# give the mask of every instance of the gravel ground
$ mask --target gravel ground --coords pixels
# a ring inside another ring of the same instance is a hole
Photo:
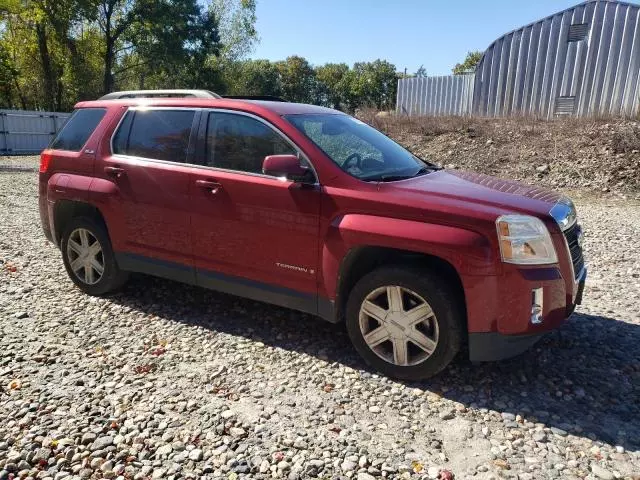
[[[508,478],[531,479],[556,478],[640,478],[640,266],[637,244],[640,233],[640,205],[612,200],[582,199],[578,204],[582,223],[587,233],[586,248],[590,269],[584,304],[567,324],[521,357],[499,363],[471,365],[461,357],[441,375],[425,383],[400,383],[368,371],[351,347],[343,327],[327,324],[299,313],[150,277],[134,276],[123,292],[106,299],[86,297],[67,279],[58,251],[42,236],[37,209],[37,174],[10,170],[8,161],[0,161],[0,480],[15,478],[61,479],[66,478],[340,478],[453,478]],[[24,159],[12,165],[34,165],[33,160]]]

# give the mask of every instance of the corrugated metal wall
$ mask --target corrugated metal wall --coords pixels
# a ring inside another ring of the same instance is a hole
[[[55,134],[62,126],[70,114],[66,113],[10,110],[0,110],[0,154],[8,155],[39,154],[49,143]]]
[[[608,0],[593,0],[576,6],[509,33],[495,41],[486,51],[476,71],[473,105],[473,113],[481,115],[533,114],[549,118],[561,114],[590,115],[607,114],[631,116],[638,113],[640,102],[640,6]]]
[[[484,54],[474,75],[415,78],[398,80],[397,110],[398,114],[419,115],[460,115],[470,113],[485,116],[495,116],[527,114],[551,118],[557,115],[613,115],[634,116],[640,114],[640,6],[612,0],[590,0],[504,35],[491,44]]]
[[[402,79],[398,81],[398,88],[396,110],[398,114],[417,115],[465,115],[471,112],[474,82],[474,75],[450,75],[452,76],[426,77]]]

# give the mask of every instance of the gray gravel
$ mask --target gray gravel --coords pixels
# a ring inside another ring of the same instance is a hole
[[[342,327],[330,325],[295,312],[149,277],[135,276],[123,292],[104,300],[81,294],[66,277],[59,252],[42,236],[37,209],[37,174],[0,168],[0,478],[76,479],[85,478],[358,478],[446,478],[444,468],[460,478],[577,478],[640,478],[640,257],[640,206],[613,200],[579,200],[580,218],[587,233],[586,248],[590,270],[584,304],[566,325],[521,357],[500,363],[471,365],[461,357],[437,379],[417,384],[400,383],[368,371],[353,350]]]

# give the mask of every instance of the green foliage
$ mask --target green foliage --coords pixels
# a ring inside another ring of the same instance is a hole
[[[224,78],[226,86],[226,92],[231,95],[245,95],[260,96],[264,95],[281,96],[282,94],[278,68],[274,63],[267,60],[248,60],[227,64],[224,70]]]
[[[384,109],[388,109],[394,106],[397,87],[397,76],[394,65],[384,60],[376,60],[373,62],[361,62],[354,64],[351,76],[350,95],[350,109],[354,109],[359,106],[374,107],[379,110]]]
[[[10,104],[14,88],[13,80],[17,77],[18,73],[6,48],[3,44],[0,43],[0,104],[10,105]]]
[[[278,71],[281,91],[283,97],[289,101],[296,102],[317,103],[317,92],[315,72],[306,59],[298,56],[291,56],[283,61],[276,62],[276,67]]]
[[[452,70],[453,74],[458,75],[470,73],[474,72],[476,67],[480,61],[483,53],[480,51],[469,51],[463,63],[457,63]]]
[[[253,49],[258,39],[257,32],[255,28],[256,18],[256,0],[213,0],[209,8],[209,12],[217,19],[220,38],[222,46],[220,56],[225,62],[236,61],[246,57]]]
[[[301,56],[292,56],[278,62],[245,59],[257,41],[255,26],[256,0],[0,0],[0,107],[69,111],[77,101],[96,98],[115,89],[200,88],[233,95],[269,95],[281,97],[289,101],[318,104],[352,112],[361,107],[393,108],[398,76],[394,65],[382,60],[355,63],[352,68],[342,63],[313,66]]]
[[[422,64],[416,72],[415,72],[414,76],[419,78],[426,77],[427,77],[427,72],[423,65]]]
[[[233,95],[269,95],[281,97],[287,101],[317,104],[351,112],[360,107],[372,107],[380,109],[388,109],[394,107],[398,77],[392,64],[381,60],[357,63],[350,69],[348,65],[328,63],[314,68],[303,57],[292,56],[283,61],[273,62],[266,60],[249,60],[224,64],[223,69],[224,81],[227,93]]]
[[[315,71],[318,85],[318,97],[319,103],[332,108],[346,108],[350,95],[350,78],[348,65],[343,63],[338,64],[328,63],[327,64],[317,67]]]
[[[22,108],[68,110],[79,100],[95,98],[116,88],[203,87],[214,85],[219,90],[221,86],[220,73],[214,70],[214,59],[221,51],[217,17],[209,4],[196,0],[0,0],[0,61],[3,67],[0,76],[0,106],[18,106]],[[229,4],[239,3],[245,9],[256,9],[243,0],[227,0]]]
[[[124,31],[122,38],[123,49],[131,52],[115,74],[121,84],[136,83],[130,88],[175,88],[196,87],[204,81],[207,71],[207,59],[219,53],[219,40],[216,20],[211,11],[202,11],[194,0],[169,1],[165,0],[139,0],[134,17],[128,29]]]

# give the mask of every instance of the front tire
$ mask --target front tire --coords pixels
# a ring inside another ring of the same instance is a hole
[[[388,376],[406,380],[421,380],[434,376],[445,368],[454,358],[462,344],[464,320],[461,300],[447,284],[429,271],[399,266],[378,268],[361,278],[353,288],[348,299],[346,313],[347,331],[355,348],[369,365]]]
[[[112,292],[122,287],[128,278],[128,273],[120,270],[115,259],[107,231],[102,223],[91,217],[76,217],[71,220],[63,233],[60,246],[66,271],[73,282],[82,290],[89,295],[98,296]]]

